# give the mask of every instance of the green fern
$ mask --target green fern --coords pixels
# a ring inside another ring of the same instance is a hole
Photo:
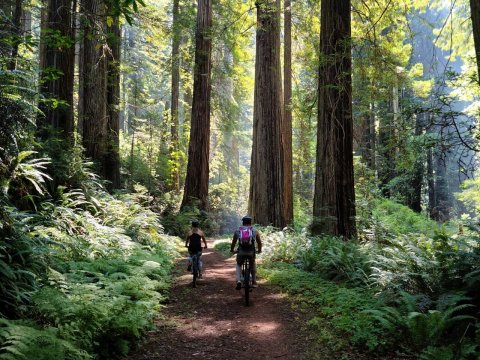
[[[28,360],[47,360],[51,359],[52,354],[55,354],[55,358],[61,360],[82,360],[91,358],[86,352],[79,349],[70,342],[58,337],[58,330],[54,328],[38,329],[33,323],[18,321],[10,321],[0,317],[0,359],[11,360],[23,359]]]

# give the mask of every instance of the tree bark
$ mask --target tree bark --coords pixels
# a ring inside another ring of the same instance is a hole
[[[183,209],[187,206],[194,205],[197,200],[201,209],[208,209],[209,158],[210,134],[210,117],[211,69],[211,56],[212,42],[211,38],[212,24],[212,0],[198,0],[196,31],[194,82],[192,110],[190,140],[188,154],[187,172],[186,177],[184,194],[181,208]]]
[[[434,219],[442,223],[450,219],[450,209],[452,205],[447,177],[447,168],[446,164],[447,160],[442,154],[434,154],[435,178],[435,198]]]
[[[13,24],[14,10],[14,0],[2,0],[0,3],[0,11],[4,16],[0,22],[0,56],[8,58],[11,58],[12,54],[11,36],[14,31],[12,28]]]
[[[42,104],[41,108],[45,116],[39,119],[39,129],[41,137],[46,138],[47,134],[46,128],[51,127],[62,132],[63,137],[68,143],[73,144],[73,134],[74,130],[73,115],[74,63],[75,65],[75,35],[74,28],[75,14],[74,1],[70,0],[49,0],[45,19],[45,25],[42,25],[42,36],[48,40],[44,40],[43,57],[41,64],[42,75],[41,82],[41,92],[46,99],[53,98],[61,102],[55,107]]]
[[[420,213],[422,209],[421,204],[421,200],[422,188],[424,169],[425,157],[425,153],[420,152],[414,162],[413,167],[413,176],[411,182],[410,188],[410,192],[407,199],[407,205],[414,211]],[[426,115],[424,114],[420,114],[416,116],[415,129],[415,136],[418,137],[422,134],[425,122],[424,119]]]
[[[284,102],[285,106],[283,131],[284,163],[284,193],[285,203],[284,207],[285,215],[285,220],[287,224],[292,224],[294,219],[293,218],[293,169],[292,146],[292,53],[291,14],[291,0],[285,0],[284,5]]]
[[[104,166],[106,178],[109,182],[107,188],[111,190],[120,188],[120,151],[119,147],[120,113],[119,109],[120,101],[120,86],[121,30],[118,16],[113,17],[113,24],[107,29],[108,33],[108,45],[110,49],[110,53],[107,59],[107,145]]]
[[[427,152],[427,172],[428,194],[428,212],[431,219],[436,219],[435,210],[436,206],[435,201],[436,196],[435,195],[434,168],[433,165],[433,151],[430,147]]]
[[[316,234],[325,234],[341,236],[345,238],[351,238],[356,235],[355,216],[355,204],[353,162],[353,145],[351,59],[351,33],[350,0],[322,0],[321,7],[321,28],[320,47],[321,55],[319,73],[319,94],[316,169],[312,232]]]
[[[383,196],[388,198],[392,195],[390,187],[391,181],[395,176],[395,150],[394,143],[395,143],[394,132],[393,100],[390,99],[387,106],[385,103],[383,107],[388,109],[388,113],[385,113],[380,116],[378,138],[378,145],[377,149],[378,153],[378,160],[377,169],[381,192]]]
[[[172,67],[171,90],[171,131],[170,150],[171,172],[172,189],[177,193],[180,191],[180,185],[179,158],[178,154],[179,150],[179,96],[180,74],[180,51],[179,53],[181,37],[179,26],[179,0],[174,0],[173,3],[172,38]]]
[[[256,3],[257,11],[256,59],[255,66],[254,110],[253,125],[253,142],[250,177],[249,211],[255,222],[262,225],[271,225],[282,228],[288,224],[285,218],[284,177],[284,153],[282,141],[283,109],[283,102],[280,60],[280,0],[259,0]]]
[[[480,0],[470,0],[471,16],[472,22],[472,26],[474,41],[475,49],[477,64],[477,69],[478,73],[477,74],[478,80],[480,83]]]
[[[11,70],[15,70],[17,66],[18,49],[20,44],[23,30],[21,24],[22,6],[23,0],[15,0],[15,6],[13,14],[13,33],[16,37],[13,42],[12,49],[11,60],[9,68]]]
[[[105,177],[104,164],[108,138],[107,133],[107,64],[104,45],[100,40],[101,34],[105,34],[105,20],[106,10],[103,0],[83,0],[83,11],[85,15],[84,21],[83,52],[83,63],[81,77],[83,77],[83,97],[79,100],[82,102],[83,116],[83,146],[85,150],[85,155],[93,160],[96,164],[102,177]]]

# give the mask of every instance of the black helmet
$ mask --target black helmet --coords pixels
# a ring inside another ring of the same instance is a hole
[[[245,225],[251,225],[252,223],[252,219],[251,217],[247,215],[248,216],[244,216],[242,219],[242,224]]]
[[[199,222],[197,220],[193,220],[191,223],[192,227],[199,227]]]

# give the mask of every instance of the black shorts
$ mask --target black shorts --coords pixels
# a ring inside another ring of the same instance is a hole
[[[253,250],[247,251],[240,248],[239,248],[236,259],[238,265],[241,265],[246,257],[249,257],[253,260],[251,261],[255,261],[255,251]]]

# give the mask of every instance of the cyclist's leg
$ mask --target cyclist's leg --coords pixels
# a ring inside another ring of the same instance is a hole
[[[201,251],[197,253],[198,258],[199,276],[200,277],[202,277],[203,267],[203,261],[201,259],[202,253]]]
[[[191,271],[192,263],[192,257],[193,253],[189,251],[189,255],[187,259],[187,271]]]
[[[252,267],[251,271],[252,277],[252,282],[253,286],[255,286],[257,285],[256,278],[256,258],[254,253],[251,258],[251,263]]]
[[[236,289],[239,290],[241,289],[241,265],[243,261],[243,255],[240,251],[237,253],[236,260],[236,285],[237,283]]]

